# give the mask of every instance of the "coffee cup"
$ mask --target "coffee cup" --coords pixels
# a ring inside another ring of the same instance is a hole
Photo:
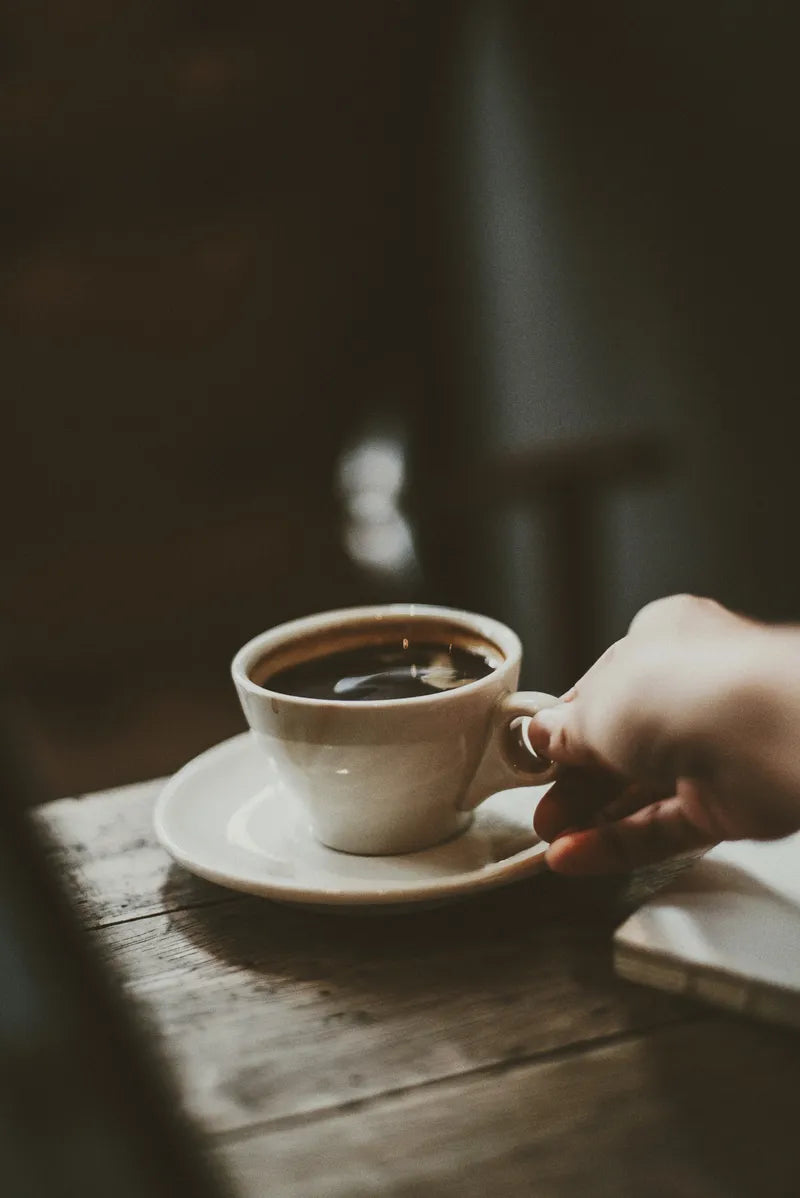
[[[383,855],[416,852],[448,839],[467,827],[479,802],[502,789],[551,782],[556,766],[532,752],[525,739],[525,719],[557,701],[549,694],[517,691],[522,647],[516,633],[494,619],[449,608],[416,604],[396,604],[345,609],[304,617],[266,631],[243,646],[232,660],[232,677],[248,723],[269,762],[269,769],[303,805],[315,837],[327,847],[354,854]]]

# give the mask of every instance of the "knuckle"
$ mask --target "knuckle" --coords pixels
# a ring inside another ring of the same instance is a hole
[[[654,600],[644,606],[636,615],[630,625],[629,632],[655,631],[681,627],[705,616],[718,614],[722,609],[715,600],[686,593],[681,593]]]
[[[579,730],[573,721],[564,720],[555,728],[551,732],[547,755],[554,761],[577,766],[588,764],[593,760],[593,756],[585,744]]]
[[[562,722],[559,726],[554,729],[551,734],[549,747],[551,756],[557,759],[564,758],[569,758],[573,739],[571,733],[566,724]]]

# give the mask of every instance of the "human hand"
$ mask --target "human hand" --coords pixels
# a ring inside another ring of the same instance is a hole
[[[617,872],[708,846],[725,839],[784,836],[800,826],[800,631],[772,629],[737,616],[712,601],[678,595],[646,606],[633,621],[627,636],[610,648],[556,707],[546,709],[530,722],[528,737],[533,748],[563,765],[562,774],[540,802],[534,817],[536,832],[551,844],[546,859],[553,870],[571,874]]]

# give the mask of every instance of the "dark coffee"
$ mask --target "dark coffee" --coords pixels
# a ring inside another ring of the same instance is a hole
[[[452,644],[416,643],[405,637],[393,643],[361,646],[317,656],[266,675],[262,685],[273,691],[300,697],[351,701],[388,700],[427,696],[466,685],[490,674],[498,662],[481,653]]]

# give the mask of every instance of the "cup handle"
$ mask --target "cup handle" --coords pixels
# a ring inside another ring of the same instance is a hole
[[[521,691],[506,695],[496,705],[492,715],[492,722],[485,750],[474,779],[461,804],[461,810],[471,810],[492,794],[511,787],[544,785],[554,781],[558,771],[557,764],[537,754],[528,744],[524,734],[524,721],[542,710],[559,702],[558,698],[543,692]]]

